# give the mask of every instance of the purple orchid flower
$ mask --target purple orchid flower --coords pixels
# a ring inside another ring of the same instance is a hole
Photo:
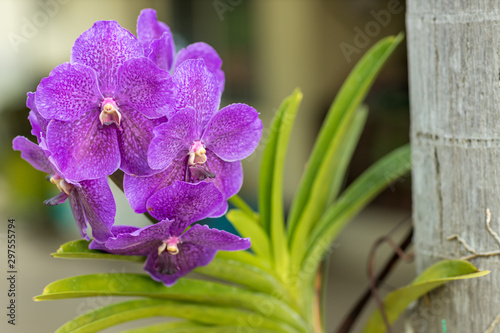
[[[163,282],[166,286],[172,286],[180,278],[199,266],[204,266],[211,262],[218,250],[231,251],[249,249],[251,240],[241,238],[227,232],[209,228],[208,226],[195,225],[185,232],[186,227],[199,220],[209,216],[214,209],[223,199],[221,193],[211,183],[200,183],[195,185],[182,182],[176,182],[170,187],[165,188],[158,192],[148,200],[148,209],[153,216],[162,222],[142,228],[127,226],[114,226],[112,230],[116,236],[108,240],[105,245],[92,242],[89,247],[117,254],[147,256],[144,268],[155,280]]]
[[[160,69],[149,59],[145,58],[141,44],[130,32],[120,26],[114,21],[98,21],[78,38],[73,46],[70,63],[65,63],[55,68],[49,77],[43,79],[37,88],[36,105],[40,114],[47,119],[52,119],[47,128],[47,144],[54,160],[66,176],[74,181],[78,181],[101,178],[111,174],[120,167],[125,173],[137,175],[147,175],[156,172],[149,167],[146,159],[148,146],[153,136],[152,131],[154,127],[165,121],[164,115],[171,112],[174,88],[170,74]]]
[[[157,12],[153,9],[143,9],[140,14],[137,21],[137,35],[139,40],[143,46],[145,56],[156,63],[157,66],[168,71],[176,69],[182,62],[188,59],[203,59],[210,70],[216,75],[219,85],[221,94],[223,92],[225,83],[225,77],[224,73],[221,69],[222,61],[216,51],[208,44],[201,42],[191,44],[181,50],[175,55],[175,45],[173,37],[169,27],[163,22],[157,20]]]
[[[163,171],[149,177],[135,177],[126,175],[124,179],[125,194],[132,208],[138,213],[146,212],[146,202],[155,192],[177,180],[193,183],[203,181],[212,182],[223,194],[223,203],[213,213],[213,217],[223,215],[227,209],[227,199],[239,191],[243,178],[240,160],[246,158],[255,150],[261,137],[262,123],[255,109],[245,104],[232,104],[218,111],[220,100],[220,93],[215,75],[206,66],[203,59],[185,61],[178,67],[173,76],[174,83],[178,86],[176,112],[168,115],[169,121],[154,128],[154,137],[149,147],[148,160],[151,167]]]
[[[33,128],[32,132],[37,138],[39,145],[37,145],[26,138],[21,136],[16,137],[13,141],[13,149],[21,152],[21,156],[35,168],[50,175],[50,181],[58,187],[60,193],[54,197],[45,201],[44,204],[50,206],[57,205],[64,202],[68,199],[81,235],[84,238],[89,239],[86,232],[87,224],[91,225],[93,237],[99,242],[105,242],[108,238],[112,236],[110,229],[113,224],[116,211],[114,199],[106,178],[76,182],[72,181],[65,177],[53,160],[45,142],[45,130],[47,127],[47,122],[38,112],[34,102],[35,98],[35,94],[30,93],[28,96],[27,106],[31,109],[29,119]]]

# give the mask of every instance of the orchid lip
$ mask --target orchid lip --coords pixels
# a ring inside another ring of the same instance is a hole
[[[117,105],[117,104],[113,98],[107,97],[102,101],[101,106],[101,112],[99,116],[100,121],[102,126],[107,125],[116,124],[117,127],[120,128],[120,124],[121,122],[122,116]]]
[[[58,175],[55,175],[50,178],[50,182],[56,185],[61,192],[65,192],[68,196],[72,190],[73,190],[75,186],[74,185],[67,182],[62,178]]]
[[[199,165],[200,164],[204,164],[207,160],[206,154],[206,150],[202,142],[200,141],[194,141],[189,151],[188,165],[191,166]]]
[[[178,246],[179,240],[177,237],[172,237],[167,240],[163,241],[161,245],[158,248],[158,255],[162,254],[165,250],[166,249],[169,254],[174,255],[178,254],[179,250]]]

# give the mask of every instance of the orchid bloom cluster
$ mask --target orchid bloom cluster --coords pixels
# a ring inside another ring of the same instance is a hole
[[[193,224],[203,218],[223,216],[227,210],[227,199],[239,191],[243,178],[241,161],[254,151],[261,137],[262,123],[255,109],[245,104],[233,104],[218,110],[225,80],[221,59],[213,48],[204,43],[191,44],[177,53],[169,26],[157,20],[155,10],[145,9],[139,14],[136,37],[114,21],[98,21],[77,39],[72,49],[70,62],[59,65],[41,82],[34,93],[28,93],[27,106],[36,144],[21,136],[14,138],[13,149],[21,151],[22,157],[37,169],[50,175],[50,180],[61,191],[57,196],[45,201],[45,205],[58,205],[68,199],[82,237],[90,239],[86,232],[87,226],[91,227],[93,239],[89,247],[117,254],[147,256],[145,270],[156,280],[170,286],[197,266],[209,264],[218,250],[236,251],[250,248],[250,241],[224,231]],[[160,222],[143,228],[115,224],[116,205],[106,178],[119,170],[124,173],[123,187],[126,198],[136,213],[148,212]]]

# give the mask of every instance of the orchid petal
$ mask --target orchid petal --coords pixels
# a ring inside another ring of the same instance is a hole
[[[90,29],[86,31],[76,40],[71,53],[71,63],[78,63],[83,64],[95,70],[96,71],[100,89],[104,96],[108,96],[112,95],[116,88],[117,72],[119,67],[129,59],[143,56],[143,50],[138,40],[127,30],[122,27],[115,21],[97,21]]]
[[[17,136],[13,141],[13,149],[16,150],[21,151],[21,157],[29,163],[36,169],[51,175],[53,175],[56,173],[54,168],[52,164],[47,157],[45,151],[41,147],[30,141],[25,137],[21,136]]]
[[[196,109],[196,126],[200,129],[204,128],[212,116],[217,112],[220,102],[221,93],[219,87],[216,76],[207,67],[203,59],[194,60],[190,59],[181,63],[176,69],[173,75],[173,80],[177,87],[177,100],[176,109],[180,110],[188,106]],[[168,115],[169,119],[172,116]]]
[[[47,131],[47,141],[48,147],[52,154],[51,156],[67,179],[76,181],[101,178],[109,175],[118,169],[120,162],[120,156],[116,133],[116,129],[111,126],[102,126],[97,116],[91,114],[81,118],[74,122],[65,122],[54,120],[50,121]]]
[[[203,42],[199,42],[188,45],[186,48],[181,49],[177,54],[174,66],[174,70],[184,61],[190,59],[197,59],[202,58],[209,70],[211,70],[215,75],[219,84],[220,92],[221,94],[224,90],[225,80],[225,74],[221,69],[222,61],[217,52],[209,45]]]
[[[245,250],[251,247],[250,238],[241,238],[235,235],[225,231],[216,229],[212,229],[205,225],[200,225],[198,224],[191,227],[187,232],[182,235],[182,242],[190,242],[208,249],[230,251]]]
[[[253,108],[244,104],[232,104],[222,109],[214,115],[207,127],[203,137],[203,141],[207,147],[223,160],[229,162],[241,160],[251,155],[258,145],[262,132],[262,122],[258,117],[257,111]]]

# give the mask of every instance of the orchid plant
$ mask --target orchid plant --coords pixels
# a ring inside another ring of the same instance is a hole
[[[137,19],[137,37],[113,21],[98,21],[77,39],[71,53],[71,61],[57,66],[38,86],[35,93],[28,93],[27,105],[35,143],[24,137],[15,137],[12,147],[35,168],[47,174],[60,191],[59,195],[45,201],[45,205],[58,205],[68,200],[83,239],[63,244],[53,256],[60,258],[85,258],[143,261],[146,274],[108,273],[79,276],[53,282],[34,300],[44,300],[105,295],[134,296],[141,298],[98,308],[61,326],[57,332],[95,332],[126,321],[155,316],[183,318],[126,332],[321,332],[325,330],[321,293],[324,283],[316,281],[321,274],[320,263],[328,253],[330,245],[350,219],[387,186],[410,170],[410,150],[408,146],[401,147],[380,160],[342,192],[342,181],[366,119],[368,109],[360,104],[383,64],[401,40],[402,36],[385,38],[374,46],[353,70],[330,108],[311,155],[296,195],[286,219],[282,195],[283,173],[288,142],[302,95],[297,89],[282,104],[275,115],[264,151],[260,175],[259,208],[257,213],[237,195],[243,180],[241,161],[253,153],[260,141],[263,125],[256,110],[245,104],[233,104],[219,108],[225,82],[222,61],[216,51],[205,43],[192,44],[176,53],[172,33],[165,23],[157,21],[154,9],[144,9]],[[153,223],[143,228],[115,223],[116,206],[108,182],[108,177],[121,188],[134,211],[147,216]],[[197,224],[201,219],[224,216],[234,225],[239,235]],[[453,263],[456,271],[445,270],[448,280],[478,273],[472,265]],[[184,276],[194,270],[199,274],[217,278],[218,282]],[[375,313],[369,331],[381,325],[380,314]],[[402,310],[401,305],[396,309],[387,308],[393,321]],[[419,282],[431,282],[438,277],[432,270],[428,278],[420,278]],[[403,300],[410,301],[422,294],[413,292]],[[92,239],[86,232],[90,225]],[[234,208],[228,211],[228,201]]]

